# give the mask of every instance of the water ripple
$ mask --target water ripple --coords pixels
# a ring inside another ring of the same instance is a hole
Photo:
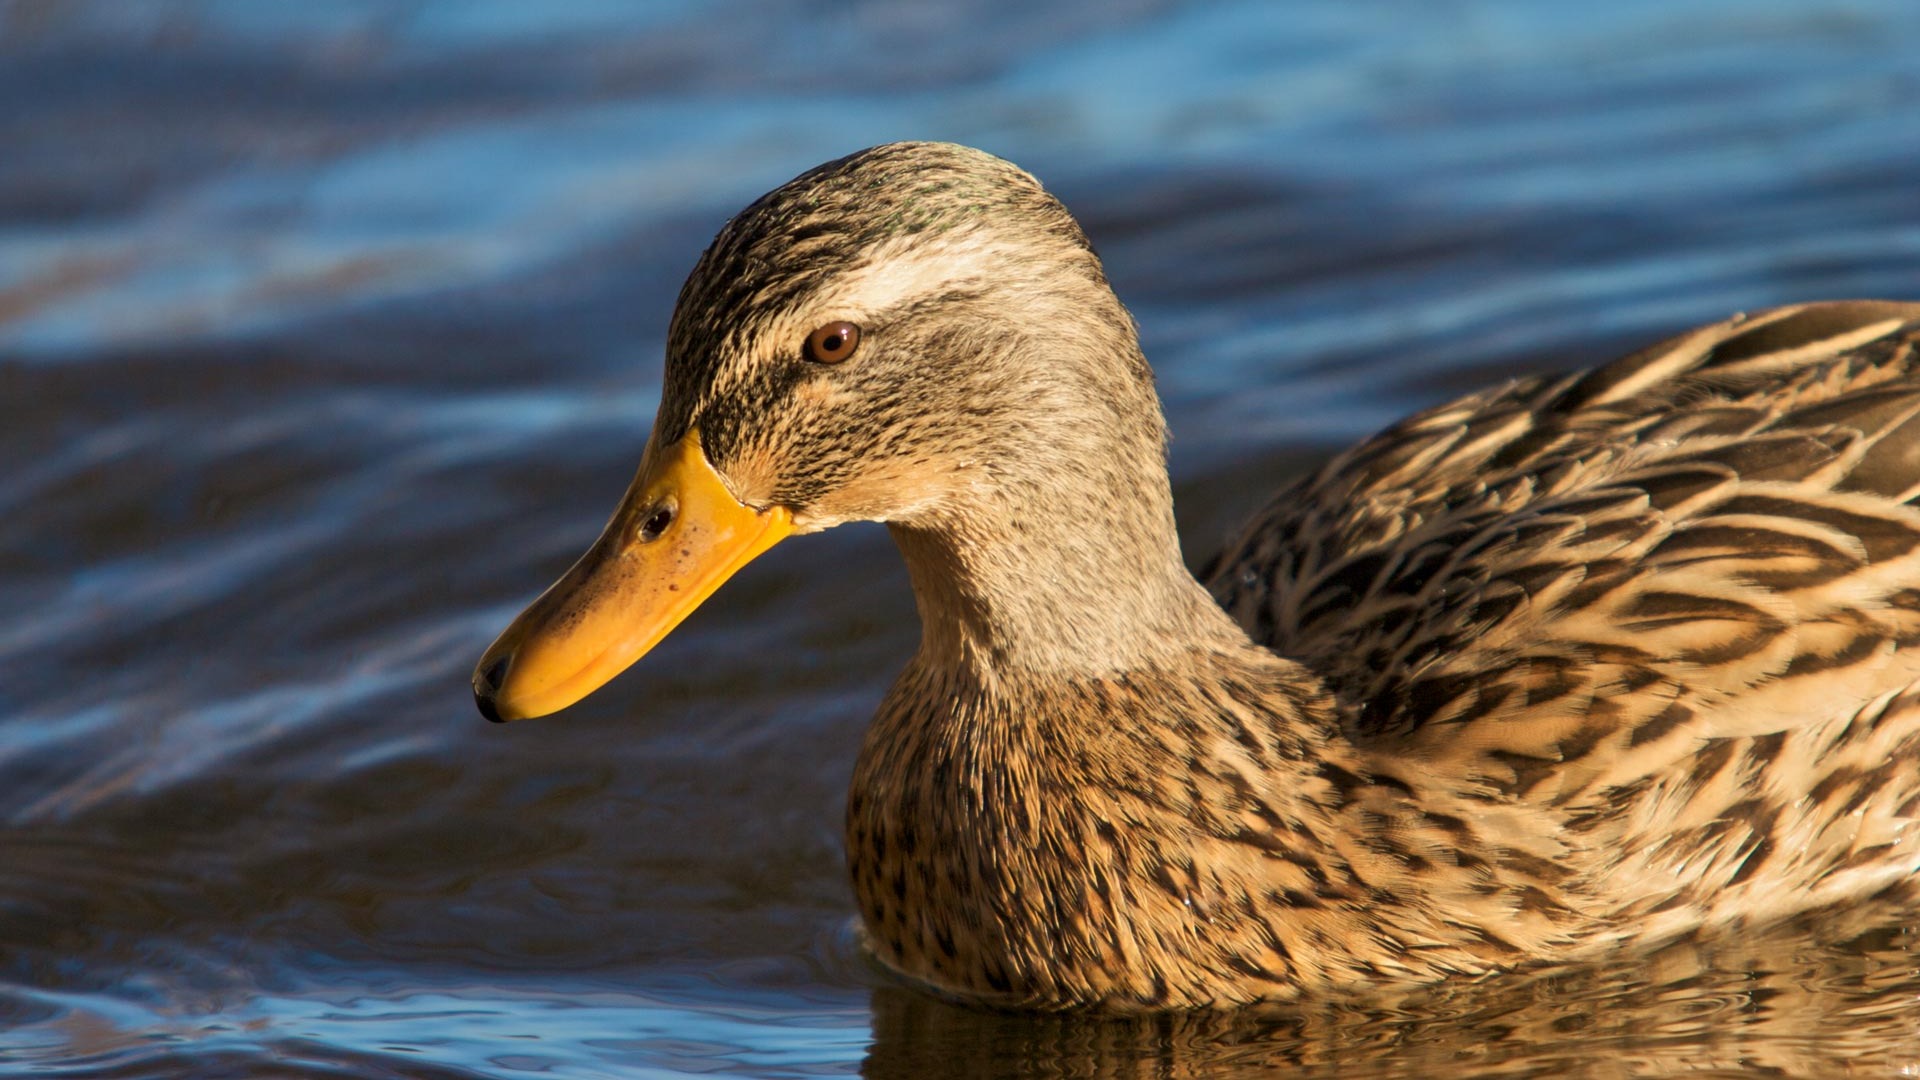
[[[724,218],[757,193],[819,160],[892,137],[944,137],[981,144],[1029,166],[1079,214],[1141,326],[1169,413],[1183,533],[1195,562],[1284,480],[1406,412],[1522,372],[1575,369],[1728,312],[1812,297],[1916,295],[1920,11],[1902,0],[1625,2],[1590,9],[1499,0],[1173,3],[922,5],[743,0],[714,5],[351,0],[319,5],[75,0],[0,4],[0,393],[0,1076],[986,1075],[1629,1076],[1911,1072],[1919,1013],[1912,944],[1898,928],[1814,926],[1615,964],[1244,1016],[1102,1021],[973,1013],[894,986],[857,950],[837,831],[864,719],[918,638],[912,598],[883,530],[854,528],[791,544],[746,570],[635,672],[561,719],[491,728],[471,713],[467,667],[505,620],[584,548],[631,477],[659,394],[661,344],[679,280]]]

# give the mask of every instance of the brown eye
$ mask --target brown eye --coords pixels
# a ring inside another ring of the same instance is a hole
[[[851,322],[839,321],[820,326],[808,336],[805,349],[807,359],[818,363],[835,364],[848,360],[857,348],[860,337],[860,328]]]

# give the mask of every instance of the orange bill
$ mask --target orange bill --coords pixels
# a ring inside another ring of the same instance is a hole
[[[706,459],[696,429],[665,448],[650,443],[638,475],[617,512],[589,551],[509,626],[481,658],[472,680],[477,703],[487,718],[502,721],[547,715],[582,699],[643,656],[735,572],[791,532],[791,513],[780,506],[758,512],[735,499]]]

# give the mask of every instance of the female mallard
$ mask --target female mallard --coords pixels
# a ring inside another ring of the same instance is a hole
[[[846,831],[852,876],[873,949],[904,973],[970,1000],[1033,1007],[1179,1008],[1287,998],[1369,981],[1430,979],[1584,954],[1871,896],[1901,885],[1920,864],[1920,686],[1920,308],[1920,304],[1846,303],[1789,307],[1705,327],[1586,374],[1521,381],[1412,417],[1288,488],[1213,566],[1208,592],[1186,570],[1176,541],[1159,404],[1131,322],[1075,220],[1033,178],[1002,160],[955,145],[897,143],[822,165],[758,200],[722,229],[683,287],[670,331],[662,405],[637,478],[601,539],[485,653],[473,682],[481,710],[496,720],[542,715],[575,702],[641,656],[736,569],[781,539],[857,519],[887,522],[911,570],[924,638],[870,728],[852,780]]]

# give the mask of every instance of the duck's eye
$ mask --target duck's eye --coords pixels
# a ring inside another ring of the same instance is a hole
[[[805,349],[807,359],[817,363],[836,364],[847,360],[857,348],[860,338],[860,328],[851,322],[837,321],[819,327],[808,336]]]

